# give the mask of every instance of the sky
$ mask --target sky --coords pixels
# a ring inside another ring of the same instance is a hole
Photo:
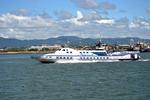
[[[131,37],[137,37],[146,39],[150,39],[150,0],[0,0],[0,37],[9,38],[15,38],[24,40],[35,39],[45,39],[54,37],[65,36],[76,36],[84,38],[97,38],[101,36],[103,38]]]

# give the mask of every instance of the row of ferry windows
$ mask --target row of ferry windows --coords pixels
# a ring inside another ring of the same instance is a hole
[[[90,53],[88,52],[79,52],[82,53]]]
[[[82,53],[89,53],[87,52],[79,52]],[[68,53],[72,53],[72,51],[70,52],[65,52]]]
[[[85,59],[109,59],[109,57],[81,57],[79,58],[84,60]],[[56,57],[56,59],[72,59],[72,57]]]
[[[56,57],[56,59],[72,59],[72,57]]]
[[[107,57],[80,57],[80,59],[110,59]]]
[[[80,52],[80,54],[85,53],[83,54],[88,53],[90,52],[88,52]],[[68,51],[65,53],[72,53],[72,51],[68,52]]]
[[[68,52],[65,53],[72,53],[72,51]]]

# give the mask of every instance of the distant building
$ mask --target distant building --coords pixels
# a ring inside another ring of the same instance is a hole
[[[118,48],[121,50],[127,50],[131,47],[129,46],[131,45],[125,44],[121,45],[118,45]]]
[[[4,51],[6,49],[0,49],[0,51]]]

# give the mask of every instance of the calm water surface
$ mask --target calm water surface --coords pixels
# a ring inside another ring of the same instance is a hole
[[[4,55],[0,55],[0,100],[150,100],[150,53],[144,53],[140,55],[147,60],[136,61],[120,62],[98,63],[76,64],[42,64],[29,58],[33,55],[31,54]]]

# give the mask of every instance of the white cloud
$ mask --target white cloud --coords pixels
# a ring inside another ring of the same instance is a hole
[[[150,24],[148,22],[142,21],[141,24],[145,26],[149,26]]]
[[[47,26],[51,26],[52,23],[51,20],[42,18],[41,16],[33,16],[35,17],[27,16],[19,16],[8,13],[6,14],[5,14],[1,16],[0,17],[0,21],[4,22],[2,24],[1,22],[1,27],[17,27],[15,28],[20,27],[38,27]]]
[[[93,11],[92,12],[86,13],[82,13],[83,16],[82,19],[79,20],[83,21],[89,21],[90,22],[101,19],[102,18],[97,12]]]
[[[50,28],[55,25],[51,19],[46,19],[40,16],[28,16],[16,15],[8,13],[6,14],[4,14],[0,16],[0,34],[1,34],[0,36],[14,38],[25,39],[25,38],[29,39],[34,38],[39,38],[41,37],[40,34],[44,34],[42,32],[42,30],[39,34],[40,29],[41,31],[42,29],[44,33],[46,29],[46,28]]]
[[[135,17],[133,21],[131,23],[130,21],[129,28],[135,28],[146,29],[150,29],[150,21],[147,20],[143,17]]]
[[[100,20],[96,20],[97,23],[102,24],[107,24],[111,25],[115,23],[116,22],[112,19],[102,19]]]
[[[0,37],[7,38],[9,38],[8,35],[1,33],[0,32]]]
[[[14,32],[14,29],[10,28],[9,30],[10,32]]]
[[[83,16],[83,15],[81,11],[77,11],[77,18],[75,19],[79,19],[78,20],[84,17]]]
[[[132,22],[129,24],[129,28],[136,28],[140,27],[140,25]]]
[[[103,37],[121,37],[128,36],[133,37],[150,38],[150,20],[146,19],[142,17],[138,18],[134,18],[134,19],[129,21],[127,18],[122,18],[118,20],[103,17],[103,19],[97,12],[83,13],[81,11],[77,11],[77,12],[76,16],[69,17],[62,20],[57,20],[50,17],[43,17],[38,15],[34,16],[29,16],[17,15],[9,13],[4,14],[0,16],[0,36],[3,37],[9,38],[28,39],[44,39],[52,37],[63,36],[68,36],[66,35],[73,36],[77,36],[85,38],[85,37],[96,38],[98,37],[100,32]]]
[[[82,22],[84,21],[80,21],[83,17],[83,15],[81,11],[77,11],[77,16],[70,19],[63,20],[63,22],[70,22],[75,24],[76,25],[80,25],[78,26],[83,25],[84,25],[88,23],[87,21]]]
[[[20,16],[8,13],[4,15],[1,15],[5,18],[17,20],[29,20],[31,18],[29,17],[20,15]]]

